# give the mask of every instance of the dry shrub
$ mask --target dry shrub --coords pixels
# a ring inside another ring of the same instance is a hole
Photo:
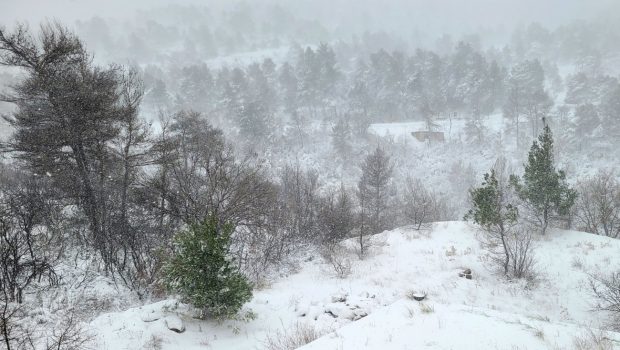
[[[620,329],[620,271],[618,271],[607,275],[591,273],[589,275],[589,281],[591,294],[596,298],[597,302],[595,309],[599,311],[607,313],[611,319],[611,327],[616,330]]]
[[[420,311],[425,314],[427,314],[434,313],[435,311],[434,306],[429,305],[424,303],[420,303]]]
[[[612,172],[601,171],[597,174],[585,180],[578,185],[579,193],[575,207],[575,220],[579,229],[588,232],[615,238],[620,237],[620,184],[616,179]]]
[[[518,229],[513,236],[509,238],[509,251],[511,255],[510,268],[510,272],[514,278],[519,278],[534,279],[536,274],[534,269],[535,261],[533,255],[532,235],[530,231],[526,229]]]
[[[606,337],[605,332],[588,329],[580,335],[574,337],[573,340],[574,350],[611,350],[614,348],[612,342]]]
[[[287,330],[278,330],[268,335],[265,341],[265,347],[269,350],[293,350],[308,344],[322,336],[325,332],[318,330],[313,326],[309,324],[297,322]]]
[[[24,304],[19,305],[13,304],[2,304],[5,306],[0,307],[0,344],[11,349],[79,350],[82,349],[89,349],[94,336],[84,328],[84,324],[78,318],[73,308],[63,311],[59,311],[55,318],[51,326],[45,322],[37,320],[37,311]]]
[[[533,241],[531,232],[528,228],[516,227],[508,230],[503,237],[504,244],[500,235],[493,232],[491,233],[486,232],[478,236],[478,238],[482,246],[488,253],[491,263],[503,271],[508,276],[514,278],[523,278],[529,280],[534,280],[537,274],[534,268],[535,267],[534,250]],[[507,260],[507,266],[505,266]]]
[[[331,266],[337,277],[343,279],[349,276],[351,272],[352,268],[352,262],[349,256],[348,252],[346,248],[340,244],[336,244],[323,247],[322,252],[321,251],[323,257]]]
[[[161,350],[163,346],[163,339],[161,336],[155,335],[153,334],[149,340],[144,344],[143,349],[148,350]]]

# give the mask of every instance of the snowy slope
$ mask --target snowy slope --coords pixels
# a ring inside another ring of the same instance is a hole
[[[578,337],[588,341],[592,330],[597,337],[600,330],[582,329],[574,324],[562,322],[550,322],[543,319],[470,306],[449,304],[433,304],[431,313],[422,313],[420,303],[414,301],[401,300],[367,317],[321,338],[299,349],[306,350],[343,349],[496,349],[570,349],[574,347],[574,338]],[[613,334],[616,340],[620,340],[617,334]]]
[[[164,349],[263,349],[268,336],[272,337],[296,324],[308,325],[326,336],[309,345],[306,349],[404,349],[409,348],[470,349],[571,349],[575,336],[601,326],[602,315],[590,311],[594,302],[588,292],[586,271],[610,270],[620,267],[620,241],[579,232],[556,230],[536,241],[539,277],[535,283],[507,281],[486,267],[485,255],[475,238],[475,229],[462,222],[436,223],[429,233],[403,228],[376,235],[372,255],[360,262],[351,251],[353,270],[347,279],[338,279],[329,266],[316,254],[310,254],[300,265],[299,271],[255,293],[254,298],[248,306],[257,314],[257,319],[246,323],[229,321],[222,324],[192,319],[192,314],[186,307],[169,300],[121,312],[101,315],[91,323],[100,349],[137,349],[156,342]],[[432,311],[425,313],[419,303],[405,298],[409,291],[427,292],[428,296],[423,304]],[[166,322],[176,322],[177,315],[184,321],[186,332],[178,334],[167,329]],[[472,268],[473,280],[457,277],[462,268]],[[606,336],[620,341],[620,336],[614,333]],[[366,313],[370,315],[358,321],[351,321]]]

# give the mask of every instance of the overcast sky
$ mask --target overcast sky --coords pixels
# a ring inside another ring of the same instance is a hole
[[[552,28],[573,19],[590,17],[601,14],[620,14],[620,0],[244,0],[247,4],[279,3],[299,17],[320,21],[328,29],[348,34],[382,30],[408,37],[415,30],[431,37],[445,33],[454,34],[475,32],[500,35],[507,35],[513,31],[515,25],[525,24],[535,21]],[[107,18],[130,18],[136,15],[136,10],[163,7],[169,4],[199,5],[213,8],[240,2],[232,0],[53,0],[0,0],[0,25],[10,26],[19,21],[27,21],[35,24],[47,18],[59,19],[69,26],[79,19],[85,20],[95,16]]]

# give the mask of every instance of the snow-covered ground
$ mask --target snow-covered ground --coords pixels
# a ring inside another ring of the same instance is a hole
[[[379,123],[371,124],[369,128],[369,132],[382,137],[389,136],[397,137],[404,136],[412,137],[411,133],[415,131],[426,131],[427,127],[425,121],[413,121],[411,122],[389,123]],[[454,118],[452,119],[441,119],[434,121],[437,126],[436,131],[443,132],[447,141],[454,137],[463,136],[464,131],[467,120],[462,118]],[[484,118],[482,121],[486,128],[492,133],[503,132],[505,125],[505,121],[501,113],[497,113]]]
[[[282,338],[296,326],[307,327],[325,335],[303,349],[572,349],[576,337],[586,338],[589,333],[599,334],[604,316],[591,311],[594,301],[588,290],[587,272],[612,271],[620,266],[620,241],[575,231],[554,230],[536,240],[536,252],[538,277],[534,282],[508,281],[489,267],[485,253],[479,246],[474,228],[464,222],[442,222],[425,231],[401,228],[374,236],[371,254],[365,260],[359,261],[353,251],[349,251],[352,270],[348,277],[340,279],[318,253],[309,252],[300,263],[298,271],[256,291],[253,299],[246,307],[256,312],[256,318],[250,322],[232,321],[220,323],[195,320],[187,307],[172,300],[166,300],[120,312],[100,315],[90,323],[96,336],[96,349],[130,349],[151,348],[174,349],[267,349],[267,338]],[[412,292],[428,294],[424,301],[418,302],[406,298]],[[620,334],[606,332],[605,336],[620,347]],[[469,280],[458,276],[465,267],[473,270],[473,278]],[[182,322],[186,330],[182,333],[172,332],[168,327]],[[353,249],[354,241],[348,242]]]
[[[279,65],[286,61],[287,57],[291,53],[291,48],[287,46],[271,49],[266,49],[237,53],[225,56],[218,56],[218,57],[206,60],[205,62],[210,69],[220,69],[224,67],[232,68],[237,67],[246,67],[253,63],[261,63],[266,59],[270,59]]]

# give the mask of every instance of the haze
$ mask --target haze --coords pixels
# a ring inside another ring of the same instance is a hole
[[[620,0],[533,0],[264,0],[151,0],[0,0],[0,349],[288,350],[525,349],[612,350],[620,345]]]

